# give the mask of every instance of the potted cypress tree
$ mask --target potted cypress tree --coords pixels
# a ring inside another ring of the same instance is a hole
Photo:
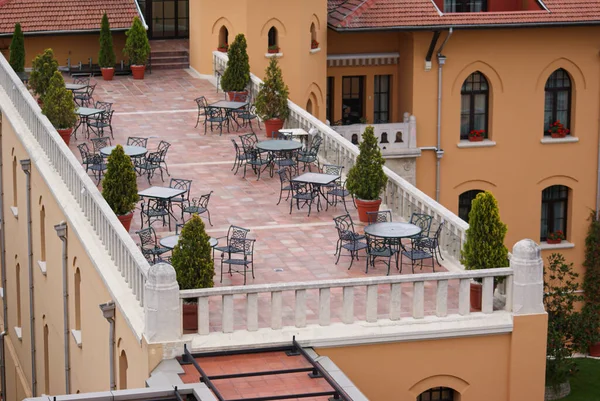
[[[134,79],[144,79],[145,65],[151,50],[146,31],[137,15],[133,20],[132,26],[126,33],[127,37],[124,50],[125,55],[129,56],[130,66]]]
[[[600,328],[600,222],[594,210],[589,217],[590,223],[585,243],[585,259],[583,264],[586,269],[584,275],[582,287],[583,287],[584,297],[585,304],[582,309],[582,315],[586,318],[582,319],[582,323],[585,327],[581,331],[583,338],[579,340],[583,352],[588,351],[590,356],[600,357],[600,336],[599,332]]]
[[[20,23],[16,23],[13,36],[10,45],[10,64],[15,72],[24,72],[25,58],[24,36],[23,34]]]
[[[58,71],[58,62],[54,59],[53,50],[50,48],[44,51],[44,53],[37,55],[32,64],[32,70],[29,81],[30,86],[38,97],[38,103],[41,105],[48,89],[50,81],[56,71]]]
[[[101,72],[104,80],[109,81],[113,79],[114,73],[114,67],[116,60],[116,58],[113,46],[112,34],[111,34],[109,21],[106,13],[104,13],[102,18],[101,25],[100,36],[99,65],[101,68]]]
[[[238,34],[229,46],[227,51],[228,55],[228,63],[226,68],[220,81],[221,87],[223,91],[228,92],[228,97],[232,100],[235,92],[247,93],[246,87],[250,80],[250,73],[249,58],[247,52],[247,44],[244,34]]]
[[[367,212],[378,211],[381,203],[380,193],[387,183],[387,177],[383,171],[383,167],[385,160],[382,155],[372,126],[367,126],[362,136],[362,140],[359,145],[359,154],[355,163],[349,171],[346,182],[346,188],[355,198],[360,222],[368,222]]]
[[[172,253],[171,263],[176,272],[177,280],[181,290],[189,289],[210,288],[214,286],[213,278],[214,274],[214,263],[212,257],[212,249],[209,243],[210,238],[206,232],[204,223],[198,214],[194,214],[191,219],[186,222],[181,231],[179,239]],[[185,302],[183,306],[183,329],[197,331],[198,327],[197,304]]]
[[[72,93],[65,88],[65,84],[62,75],[59,71],[55,71],[53,76],[50,81],[48,89],[45,96],[45,100],[43,104],[42,111],[57,130],[67,145],[69,145],[71,135],[73,128],[77,121],[76,106],[74,102]]]
[[[508,250],[504,244],[507,226],[501,221],[497,202],[491,192],[486,191],[478,194],[472,202],[472,206],[469,216],[469,227],[466,232],[466,239],[461,254],[461,262],[467,270],[489,269],[508,266]],[[481,310],[481,298],[482,286],[481,282],[471,282],[471,309],[476,310]]]
[[[267,137],[272,137],[272,132],[277,132],[283,128],[284,122],[289,115],[288,100],[289,89],[283,80],[282,73],[276,58],[271,58],[268,66],[265,72],[265,78],[256,98],[255,105],[257,114],[264,122]]]
[[[119,219],[127,231],[129,231],[135,206],[139,199],[136,174],[132,163],[130,157],[126,155],[122,146],[118,144],[108,158],[107,170],[102,182],[102,194],[108,204]]]

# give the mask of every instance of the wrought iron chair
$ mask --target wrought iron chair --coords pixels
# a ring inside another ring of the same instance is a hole
[[[206,107],[208,107],[208,103],[205,97],[201,96],[195,99],[196,104],[197,102],[198,111],[197,122],[194,128],[198,128],[197,127],[200,121],[200,118],[205,116]],[[205,133],[206,135],[206,130]]]
[[[255,106],[251,104],[249,107],[241,111],[237,112],[236,117],[242,120],[242,126],[250,126],[252,132],[254,132],[252,122],[255,119],[258,125],[258,129],[261,130],[260,121],[257,116]]]
[[[220,131],[221,136],[223,132],[223,125],[225,124],[229,133],[229,121],[228,117],[224,111],[220,108],[208,106],[205,109],[204,132],[206,136],[207,124],[208,122],[212,133],[215,125]]]
[[[107,112],[109,112],[113,109],[112,108],[113,103],[108,102],[96,101],[94,107],[94,108],[103,110]]]
[[[374,266],[377,258],[382,259],[387,268],[387,275],[391,274],[390,273],[391,261],[393,257],[395,257],[397,270],[398,268],[398,248],[393,245],[390,241],[384,238],[375,237],[370,235],[366,235],[367,243],[367,250],[366,273],[368,273],[369,265]]]
[[[154,163],[158,165],[161,173],[161,178],[164,183],[163,170],[166,171],[167,175],[170,176],[170,174],[168,170],[168,166],[166,162],[166,158],[169,147],[170,148],[171,144],[161,139],[158,146],[156,151],[148,154],[148,158]]]
[[[278,169],[287,168],[295,170],[297,176],[298,168],[298,150],[291,150],[287,151],[276,152],[272,160],[274,167],[275,165]]]
[[[291,181],[291,189],[290,210],[290,215],[292,212],[292,208],[295,200],[297,209],[300,210],[300,204],[302,201],[302,206],[308,205],[308,216],[309,218],[312,209],[312,205],[316,198],[317,202],[317,212],[320,211],[320,203],[318,190],[314,189],[309,185],[303,183]]]
[[[148,142],[148,138],[140,137],[128,137],[127,140],[126,144],[129,146],[138,146],[146,148]]]
[[[444,260],[441,254],[440,245],[440,238],[442,230],[446,222],[442,219],[435,232],[433,236],[425,237],[421,237],[416,239],[417,245],[420,249],[424,250],[433,254],[436,260],[438,265],[441,266],[438,257]]]
[[[336,246],[336,251],[333,256],[338,255],[338,261],[339,259],[339,253],[342,248],[342,238],[347,241],[356,241],[365,239],[365,235],[360,234],[356,233],[351,216],[348,214],[347,214],[332,218],[333,219],[337,230],[343,234],[338,239]]]
[[[338,242],[336,252],[338,256],[335,263],[338,264],[341,254],[342,249],[349,251],[351,258],[351,262],[348,269],[349,271],[353,263],[354,259],[358,260],[358,253],[359,251],[367,248],[367,244],[364,240],[365,236],[354,233],[353,228],[350,231],[344,222],[349,215],[335,217],[334,220],[338,234]]]
[[[336,175],[340,177],[340,178],[333,182],[329,184],[322,186],[322,190],[325,191],[325,195],[327,200],[326,211],[330,203],[329,198],[330,196],[334,198],[331,204],[336,207],[340,198],[344,206],[345,211],[348,212],[346,204],[348,196],[354,204],[354,199],[350,193],[345,187],[345,182],[341,178],[344,167],[339,165],[324,164],[322,170],[323,173],[326,174]]]
[[[235,139],[231,138],[232,144],[233,142],[234,149],[236,153],[234,162],[233,166],[231,170],[232,171],[235,169],[234,175],[236,175],[241,165],[246,162],[247,158],[247,156],[245,152],[243,152],[242,148],[241,150]]]
[[[183,215],[184,203],[189,201],[189,197],[192,183],[192,180],[185,179],[171,178],[169,185],[169,188],[180,189],[187,191],[179,196],[170,199],[171,207],[175,203],[180,207],[181,211],[181,216],[183,220]]]
[[[86,75],[88,76],[84,76],[74,77],[73,82],[74,84],[83,85],[89,85],[91,79],[91,75]]]
[[[426,214],[412,213],[409,223],[417,226],[421,228],[421,233],[411,238],[419,239],[428,237],[433,217]]]
[[[322,141],[321,137],[315,136],[312,141],[310,146],[308,150],[299,152],[299,156],[298,161],[303,163],[303,171],[305,171],[307,166],[311,172],[311,164],[317,162],[317,167],[320,171],[320,165],[318,159],[318,152],[321,145]]]
[[[109,111],[105,111],[101,113],[94,116],[96,118],[88,118],[87,122],[88,132],[91,131],[99,137],[104,137],[104,128],[109,128],[110,132],[110,136],[114,139],[112,127],[112,118],[114,110]]]
[[[99,137],[97,138],[93,138],[89,141],[91,141],[94,152],[95,153],[99,153],[101,149],[106,147],[111,146],[111,142],[110,138],[106,137]]]
[[[144,218],[146,218],[147,225],[150,227],[154,222],[158,221],[162,221],[163,225],[164,226],[168,224],[169,230],[171,229],[169,207],[168,202],[163,200],[155,199],[150,198],[142,201],[141,206],[141,211],[140,215],[141,219],[141,227],[144,228]]]
[[[93,102],[93,93],[97,84],[89,85],[89,83],[85,90],[86,91],[78,92],[74,92],[74,99],[75,103],[81,107],[89,107]]]
[[[366,212],[368,221],[368,224],[372,224],[384,222],[392,222],[392,212],[389,210],[383,210],[385,211]]]
[[[170,251],[169,248],[160,247],[158,243],[155,231],[152,227],[150,227],[136,231],[140,238],[140,245],[142,253],[146,258],[149,262],[156,263],[160,256]]]
[[[267,169],[271,163],[270,159],[263,153],[258,152],[254,150],[246,150],[246,147],[244,147],[244,151],[247,157],[246,163],[244,165],[244,177],[245,179],[247,166],[250,165],[255,173],[257,174],[257,180],[261,179],[260,178],[261,172]]]
[[[206,212],[208,219],[209,223],[212,227],[212,224],[208,207],[211,195],[214,191],[211,191],[207,194],[202,195],[198,198],[194,198],[190,201],[185,201],[182,205],[182,219],[183,217],[183,213],[193,214],[197,214],[201,216]]]
[[[247,281],[247,273],[249,268],[253,279],[255,278],[253,264],[254,247],[255,239],[247,239],[249,238],[239,239],[235,238],[229,241],[230,249],[226,259],[222,255],[221,262],[220,282],[222,282],[223,274],[223,266],[224,264],[228,265],[228,272],[231,277],[233,273],[238,273],[244,275],[244,280],[243,284],[245,285]],[[239,266],[238,269],[232,269],[232,266]]]
[[[226,252],[228,255],[229,260],[232,253],[240,253],[241,251],[239,245],[241,240],[245,240],[250,230],[248,229],[233,225],[231,225],[226,236],[216,238],[219,244],[221,239],[226,239],[226,245],[221,246],[217,246],[213,248],[213,255],[215,250],[221,252],[221,259],[224,259]]]
[[[97,180],[97,186],[100,182],[102,177],[103,172],[107,169],[107,165],[103,157],[99,154],[90,152],[88,147],[86,143],[83,143],[77,146],[80,152],[83,166],[84,166],[87,174],[91,170],[94,176]]]
[[[160,166],[157,161],[160,157],[160,152],[152,152],[145,155],[141,156],[134,161],[134,167],[137,171],[139,175],[146,174],[147,176],[148,183],[151,184],[151,179],[154,175],[155,172],[158,168],[161,172],[161,178],[164,183],[164,180]]]
[[[285,167],[277,171],[280,181],[280,190],[279,199],[276,205],[279,205],[282,199],[283,192],[287,192],[286,202],[289,198],[291,193],[291,169]]]
[[[414,273],[414,268],[417,263],[420,262],[420,268],[422,271],[423,265],[423,261],[427,259],[431,259],[431,263],[434,273],[435,271],[435,265],[433,253],[428,252],[428,248],[420,244],[421,238],[411,238],[411,248],[402,250],[400,258],[400,262],[401,266],[400,270],[401,272],[403,261],[403,257],[407,258],[411,261],[412,273]]]

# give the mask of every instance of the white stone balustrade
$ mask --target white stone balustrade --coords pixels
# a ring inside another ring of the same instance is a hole
[[[388,168],[383,167],[388,179],[388,183],[382,195],[383,202],[396,214],[408,221],[413,213],[422,213],[431,215],[438,224],[443,220],[445,224],[440,240],[442,251],[455,262],[460,261],[460,252],[463,245],[468,224],[443,206]],[[286,124],[290,127],[304,128],[307,132],[314,129],[323,140],[319,156],[331,164],[343,165],[346,172],[350,169],[354,163],[358,154],[358,148],[349,141],[326,124],[316,118],[301,107],[288,100],[290,115]],[[214,72],[223,71],[227,64],[227,54],[215,51],[213,55]],[[262,81],[252,73],[250,90],[254,99]],[[414,145],[416,147],[416,132],[415,134]]]

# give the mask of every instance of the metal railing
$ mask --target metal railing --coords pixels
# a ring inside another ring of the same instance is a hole
[[[90,178],[86,173],[81,164],[66,145],[49,121],[42,113],[37,103],[12,69],[4,57],[0,55],[0,84],[19,114],[64,183],[88,220],[138,301],[143,307],[144,297],[144,286],[148,273],[149,265],[141,253],[133,240],[125,230]]]

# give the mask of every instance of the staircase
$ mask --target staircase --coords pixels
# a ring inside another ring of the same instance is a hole
[[[181,69],[189,67],[189,56],[187,50],[151,50],[151,67],[153,70],[176,69]]]

